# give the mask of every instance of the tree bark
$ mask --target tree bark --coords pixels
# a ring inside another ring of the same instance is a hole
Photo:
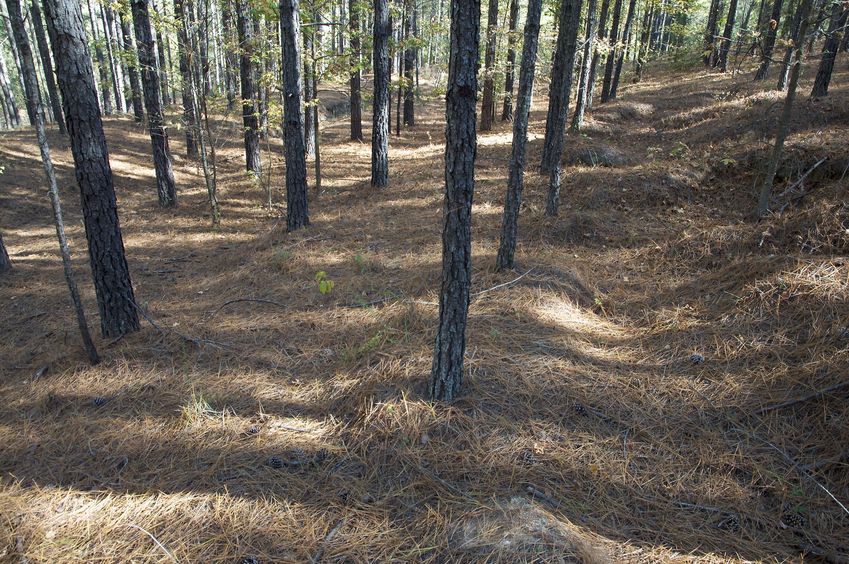
[[[244,128],[244,140],[246,160],[246,169],[258,178],[261,173],[261,164],[259,138],[258,122],[255,105],[254,66],[252,59],[254,48],[251,23],[249,19],[249,5],[247,0],[236,0],[237,14],[237,28],[240,51],[240,70],[243,124]]]
[[[704,65],[707,66],[710,64],[715,47],[717,28],[717,23],[719,18],[720,0],[712,0],[709,8],[704,37],[703,51],[702,56]]]
[[[526,157],[527,134],[529,114],[532,98],[538,40],[540,25],[542,0],[529,0],[524,35],[524,42],[517,100],[516,116],[513,123],[513,134],[511,154],[508,171],[508,184],[503,215],[500,243],[496,261],[496,270],[513,269],[518,227],[518,219],[521,203]],[[590,11],[594,6],[595,0],[591,0]]]
[[[541,172],[549,172],[560,158],[557,148],[558,144],[562,148],[562,144],[572,83],[577,40],[577,34],[582,0],[564,0],[561,5],[557,44],[552,67],[552,80],[550,85],[548,111],[546,121],[546,129],[541,166]]]
[[[124,98],[122,89],[120,69],[117,62],[113,49],[113,41],[110,24],[111,16],[107,19],[107,12],[112,11],[108,8],[105,8],[101,3],[98,7],[100,11],[100,18],[104,34],[104,40],[107,50],[111,81],[113,92],[115,99],[115,108],[118,113],[124,113]]]
[[[408,42],[414,39],[414,36],[415,0],[406,0],[406,11],[405,36],[408,41],[404,51],[404,94],[403,121],[406,126],[415,126],[415,113],[414,109],[415,95],[415,88],[414,77],[416,61],[416,48]]]
[[[791,61],[794,50],[794,45],[798,42],[804,40],[799,38],[798,34],[801,21],[801,4],[795,9],[791,27],[791,44],[786,48],[785,53],[780,70],[776,89],[782,91],[786,90],[790,76],[791,66]]]
[[[19,52],[26,99],[35,118],[35,128],[43,165],[48,183],[49,193],[54,215],[54,222],[62,260],[65,278],[74,307],[79,328],[85,349],[92,364],[97,364],[100,360],[90,334],[88,325],[71,265],[70,252],[65,234],[58,188],[46,136],[45,119],[39,88],[37,74],[31,47],[25,29],[20,0],[6,0],[15,41]]]
[[[483,96],[481,114],[480,131],[487,131],[491,130],[494,116],[494,70],[496,59],[497,20],[498,14],[498,0],[489,0],[486,36]]]
[[[780,19],[783,0],[775,0],[774,2],[771,21],[775,21],[775,25],[769,25],[762,49],[762,61],[756,73],[754,80],[758,81],[766,78],[770,64],[773,51],[776,39],[778,23]]]
[[[593,106],[593,101],[596,82],[598,64],[601,56],[597,49],[594,53],[592,58],[589,77],[587,81],[586,109],[591,110]],[[598,38],[600,42],[605,40],[607,36],[607,21],[609,10],[609,0],[602,0],[600,12]]]
[[[718,58],[718,66],[722,72],[727,72],[728,55],[730,51],[738,4],[738,0],[731,0],[730,3],[722,40]]]
[[[602,86],[601,102],[604,103],[610,99],[610,92],[618,47],[619,39],[619,28],[622,4],[622,0],[615,0],[612,25],[610,35],[611,50],[606,54],[605,71]]]
[[[153,158],[157,184],[157,192],[160,207],[172,207],[176,205],[176,191],[167,134],[162,111],[162,103],[155,43],[151,29],[148,6],[149,0],[131,0],[139,62],[142,69],[142,85],[148,116],[148,128],[151,139]]]
[[[194,110],[194,103],[191,88],[193,84],[192,70],[189,64],[189,55],[192,51],[188,31],[193,29],[193,22],[191,18],[191,11],[186,11],[183,0],[174,0],[174,9],[177,26],[177,47],[179,63],[179,68],[182,80],[181,97],[183,109],[183,124],[185,131],[187,156],[194,159],[198,157],[198,146],[196,137],[197,125],[197,117]]]
[[[361,71],[362,60],[361,49],[360,10],[357,4],[358,0],[349,0],[349,21],[351,54],[352,60],[350,78],[350,104],[351,108],[350,115],[351,141],[363,141],[362,120]]]
[[[374,0],[373,63],[374,70],[371,171],[371,185],[377,187],[386,187],[388,183],[388,157],[389,119],[389,86],[390,74],[388,44],[390,29],[388,0]]]
[[[630,0],[626,21],[622,35],[622,45],[619,50],[608,99],[611,100],[616,99],[620,77],[626,53],[630,44],[631,30],[636,9],[636,0]]]
[[[45,84],[53,114],[61,134],[66,135],[67,131],[62,111],[61,99],[56,85],[51,55],[46,36],[42,19],[41,10],[38,4],[38,0],[32,0],[30,7],[30,12],[45,79]]]
[[[9,256],[2,237],[2,233],[0,233],[0,274],[9,272],[12,268],[12,264],[10,260]]]
[[[2,91],[4,105],[8,114],[8,118],[10,127],[16,127],[21,125],[21,120],[19,110],[13,92],[9,73],[5,63],[4,57],[0,56],[0,88]]]
[[[597,31],[596,27],[598,22],[596,15],[596,8],[597,0],[589,0],[587,12],[586,38],[580,73],[576,105],[570,128],[573,132],[578,132],[582,126],[586,109],[591,66],[592,62],[595,57],[594,41]]]
[[[799,41],[794,49],[795,53],[788,89],[777,130],[775,144],[768,165],[767,173],[760,191],[757,210],[758,216],[763,217],[769,212],[770,198],[773,184],[787,134],[798,82],[803,56],[803,41]],[[797,36],[801,39],[806,36],[812,0],[802,0],[799,32]]]
[[[126,260],[119,222],[111,168],[98,103],[96,86],[79,4],[68,0],[45,0],[46,15],[55,31],[55,57],[57,77],[62,95],[76,177],[81,192],[81,203],[91,266],[101,321],[101,331],[105,337],[116,337],[138,330],[139,324],[132,284]]]
[[[305,154],[309,157],[313,157],[315,153],[315,126],[314,115],[312,111],[312,106],[315,102],[316,93],[313,90],[313,82],[312,78],[315,71],[313,62],[310,55],[313,49],[314,35],[315,26],[305,26],[302,30],[305,55],[303,58],[303,93],[305,105],[303,128]]]
[[[820,62],[811,95],[813,98],[823,97],[827,95],[834,65],[837,53],[841,43],[849,12],[849,8],[839,2],[834,2],[832,9],[831,19],[826,40],[823,49]]]
[[[512,121],[513,117],[513,102],[512,94],[514,83],[514,77],[516,58],[516,33],[518,22],[519,0],[510,0],[509,9],[509,22],[507,56],[507,63],[505,71],[505,78],[504,97],[501,118],[502,121]]]
[[[100,40],[97,31],[97,26],[90,0],[86,0],[88,11],[89,20],[94,46],[100,81],[100,89],[103,106],[102,110],[105,115],[111,115],[113,112],[110,89],[110,81],[106,63],[102,48],[100,46]]]
[[[224,39],[224,47],[225,84],[228,110],[232,111],[235,107],[236,103],[236,94],[239,79],[236,70],[238,63],[238,56],[233,48],[234,43],[233,38],[232,9],[231,0],[222,0],[221,8],[222,16],[222,31]]]
[[[301,36],[298,0],[280,0],[282,54],[283,58],[284,102],[284,132],[286,171],[287,213],[287,230],[291,232],[309,225],[304,137],[301,109],[302,104],[301,95],[302,88],[300,44]]]
[[[476,155],[476,113],[477,71],[480,41],[480,0],[451,0],[450,58],[446,99],[445,196],[443,208],[442,282],[440,296],[439,319],[429,386],[430,396],[434,401],[452,401],[458,393],[462,384],[465,343],[465,333],[471,286],[471,212],[474,189],[474,170]]]
[[[13,38],[14,36],[10,20],[3,12],[2,6],[5,4],[0,4],[0,17],[6,26],[7,36],[9,40],[9,49],[14,67],[17,72],[17,81],[20,86],[22,94],[24,90],[23,76],[21,67],[20,56],[15,42]],[[35,116],[30,114],[30,107],[25,102],[24,108],[27,113],[30,125],[34,125]],[[12,100],[14,100],[14,94],[12,94]],[[9,86],[11,93],[11,83]],[[20,125],[19,119],[17,124]],[[15,106],[15,111],[18,111]]]
[[[144,119],[144,109],[142,99],[142,89],[138,72],[136,50],[134,47],[133,40],[129,23],[125,17],[119,14],[121,30],[122,30],[124,52],[128,60],[127,67],[131,91],[134,118],[137,123],[142,123]]]

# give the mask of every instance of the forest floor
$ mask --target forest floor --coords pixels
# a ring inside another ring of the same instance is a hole
[[[170,130],[180,205],[172,210],[158,209],[147,134],[127,118],[107,118],[106,125],[125,244],[138,302],[156,324],[116,341],[97,339],[104,362],[86,365],[64,283],[32,131],[5,132],[0,143],[0,224],[16,270],[0,283],[0,561],[172,561],[189,562],[418,561],[677,562],[690,561],[848,561],[849,551],[849,464],[849,302],[849,207],[846,168],[849,163],[849,74],[844,57],[824,100],[806,99],[816,69],[806,68],[776,194],[780,194],[823,157],[784,212],[758,224],[749,218],[756,202],[755,181],[767,156],[782,97],[744,74],[725,76],[699,70],[650,69],[644,83],[623,85],[619,101],[596,107],[582,136],[568,136],[561,216],[544,218],[546,179],[535,172],[544,132],[545,98],[536,94],[515,272],[494,273],[511,135],[509,123],[479,135],[473,230],[474,275],[463,395],[451,406],[432,406],[424,396],[431,362],[440,276],[444,106],[435,96],[419,103],[419,124],[390,139],[390,188],[369,188],[370,145],[348,142],[345,118],[329,122],[322,131],[323,192],[311,200],[311,227],[286,235],[283,206],[264,208],[265,194],[245,176],[239,123],[233,118],[217,122],[222,226],[210,229],[204,184],[196,164],[186,160],[180,131]],[[52,142],[78,274],[93,330],[99,330],[70,155],[55,133]],[[274,138],[263,155],[275,202],[283,201],[282,145]],[[315,276],[321,270],[335,283],[331,294],[320,294]]]

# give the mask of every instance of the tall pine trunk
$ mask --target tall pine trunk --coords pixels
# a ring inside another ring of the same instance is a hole
[[[305,56],[303,56],[303,96],[306,107],[304,113],[303,129],[305,152],[308,157],[314,156],[315,152],[315,124],[314,115],[311,110],[312,106],[315,102],[316,94],[313,90],[313,82],[312,78],[315,71],[311,55],[315,38],[314,32],[316,28],[315,26],[304,26],[302,30]],[[312,15],[317,15],[315,11],[312,11]],[[317,20],[311,23],[318,24]]]
[[[91,266],[101,321],[101,331],[105,337],[117,337],[139,329],[139,324],[134,295],[120,228],[108,151],[102,126],[92,65],[87,46],[87,38],[82,26],[82,15],[77,0],[45,0],[46,14],[55,32],[55,58],[58,83],[62,94],[77,182],[80,188],[82,209]]]
[[[521,202],[526,161],[526,148],[529,113],[532,99],[536,57],[540,25],[542,0],[529,0],[524,33],[524,41],[519,83],[516,114],[513,124],[513,135],[511,155],[508,170],[508,186],[505,199],[499,248],[496,260],[496,269],[500,270],[513,268],[518,226],[518,219]]]
[[[514,83],[514,78],[516,58],[516,33],[518,22],[519,0],[510,0],[509,11],[507,58],[505,73],[504,97],[501,118],[502,121],[511,121],[513,118],[513,100],[512,95]]]
[[[111,115],[113,112],[110,89],[110,83],[108,69],[98,33],[96,21],[92,7],[91,0],[86,0],[87,4],[90,27],[95,48],[95,55],[97,63],[99,75],[101,96],[103,104],[102,112],[106,115]]]
[[[606,57],[605,70],[603,78],[602,87],[601,102],[604,103],[610,99],[610,93],[619,40],[619,28],[622,4],[622,0],[615,0],[612,25],[610,35],[611,48]]]
[[[349,22],[351,53],[350,92],[350,119],[351,141],[363,141],[362,121],[361,68],[362,62],[361,47],[360,11],[357,0],[349,0]]]
[[[587,82],[586,105],[586,110],[591,110],[593,106],[593,101],[597,75],[597,70],[601,55],[597,49],[593,55],[590,66],[590,73]],[[602,0],[600,12],[598,38],[600,43],[604,41],[607,37],[607,21],[609,10],[609,0]]]
[[[595,55],[594,44],[597,24],[596,9],[597,0],[589,0],[587,15],[586,36],[579,80],[575,111],[574,112],[570,128],[573,131],[578,132],[583,124],[586,109],[590,75],[591,65]]]
[[[42,19],[41,11],[37,0],[32,0],[30,7],[30,12],[45,79],[45,83],[49,100],[53,113],[54,119],[58,126],[60,133],[66,134],[67,132],[63,115],[61,100],[55,80],[51,55],[46,36]]]
[[[250,6],[247,0],[236,0],[237,16],[237,30],[240,49],[240,70],[243,126],[244,126],[244,141],[247,171],[259,178],[261,171],[260,149],[258,120],[255,105],[254,64],[252,57],[254,50],[254,39],[252,35],[253,26],[250,21]]]
[[[113,49],[114,45],[110,23],[111,17],[107,18],[107,12],[111,12],[110,8],[105,8],[102,4],[98,6],[100,13],[100,18],[103,29],[104,42],[107,49],[107,56],[109,64],[112,88],[115,99],[116,112],[124,113],[124,98],[121,80],[122,78],[119,65]]]
[[[191,43],[189,39],[189,33],[194,27],[190,12],[185,9],[184,0],[174,0],[174,8],[177,27],[177,47],[180,73],[182,82],[181,95],[183,110],[183,126],[185,130],[187,157],[192,158],[198,158],[198,149],[196,136],[197,128],[197,118],[195,114],[194,103],[191,88],[193,81],[192,71],[189,62],[189,55],[192,54]]]
[[[298,0],[280,0],[282,57],[283,63],[284,113],[284,134],[286,169],[287,215],[287,230],[291,232],[309,225],[305,152],[304,143],[304,131],[301,111],[302,101],[301,97],[302,85],[300,51],[301,36]]]
[[[481,131],[487,131],[491,130],[494,116],[494,77],[496,57],[497,22],[498,12],[498,0],[489,0],[488,11],[485,52],[483,97],[482,102],[480,128]]]
[[[129,23],[123,15],[119,15],[123,41],[124,54],[128,61],[127,68],[131,91],[134,118],[137,123],[142,123],[144,119],[144,109],[142,99],[142,90],[138,71],[136,50],[134,47],[133,40]]]
[[[71,266],[70,251],[66,239],[57,183],[47,141],[44,112],[40,95],[37,74],[32,52],[25,29],[20,0],[7,0],[7,4],[15,42],[19,51],[26,98],[35,119],[34,124],[44,170],[48,181],[48,191],[54,214],[54,222],[62,260],[65,278],[74,307],[78,325],[85,349],[92,364],[97,364],[100,360],[90,334],[78,289]]]
[[[403,114],[403,121],[406,126],[415,126],[415,113],[414,109],[415,97],[415,87],[414,76],[416,68],[416,49],[412,43],[414,38],[415,0],[406,0],[405,38],[408,40],[404,50],[404,91]]]
[[[794,50],[794,45],[801,40],[798,35],[801,22],[801,3],[795,10],[791,26],[791,44],[787,46],[777,82],[776,89],[782,91],[786,90],[791,72],[791,61]]]
[[[718,66],[722,72],[727,72],[728,57],[731,45],[737,10],[738,0],[731,0],[730,3],[729,8],[718,57]]]
[[[771,21],[775,21],[775,25],[767,25],[767,31],[762,48],[762,61],[756,73],[754,80],[758,81],[763,80],[767,77],[768,70],[771,62],[772,53],[775,45],[778,28],[778,24],[780,19],[783,0],[774,0],[772,15]]]
[[[474,170],[476,155],[476,113],[477,71],[480,41],[480,0],[451,0],[450,60],[446,99],[445,194],[443,209],[442,270],[439,316],[429,388],[431,399],[441,401],[451,401],[458,393],[462,384],[466,326],[471,287],[471,213],[474,188]]]
[[[390,67],[389,60],[389,36],[390,32],[388,0],[374,0],[373,62],[374,72],[374,79],[371,166],[371,185],[377,187],[384,187],[388,185],[388,165],[389,107],[390,103],[389,96]]]
[[[151,0],[131,0],[131,4],[137,44],[143,91],[148,115],[148,129],[151,141],[159,204],[163,207],[172,207],[176,205],[176,191],[167,134],[162,109],[162,103],[155,43],[150,24],[148,4]]]
[[[849,14],[849,6],[845,6],[838,2],[835,2],[832,7],[831,19],[826,40],[823,49],[820,62],[811,95],[811,97],[823,97],[827,95],[833,69],[836,57],[843,35]]]
[[[622,69],[626,53],[629,47],[631,36],[631,30],[636,9],[636,0],[630,0],[626,21],[622,35],[622,44],[619,51],[613,76],[608,99],[611,100],[616,99]]]
[[[222,33],[224,41],[224,64],[225,84],[227,100],[227,107],[231,112],[236,106],[236,95],[239,79],[236,69],[238,66],[238,56],[233,48],[234,43],[233,36],[232,9],[232,0],[222,0],[221,6],[222,28]]]

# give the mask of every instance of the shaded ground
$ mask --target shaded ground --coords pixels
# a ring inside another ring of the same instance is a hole
[[[544,219],[545,180],[530,168],[520,226],[517,273],[493,273],[510,141],[509,124],[480,136],[473,233],[475,299],[471,305],[465,393],[454,405],[433,407],[423,399],[437,312],[442,194],[443,108],[438,100],[421,104],[419,125],[391,139],[390,189],[369,188],[369,145],[347,142],[347,122],[333,121],[323,131],[324,192],[311,200],[312,227],[287,236],[281,207],[265,210],[263,189],[244,175],[238,125],[233,119],[217,125],[223,227],[209,230],[203,182],[195,164],[176,158],[179,208],[158,209],[146,134],[126,118],[106,121],[127,252],[139,302],[157,323],[117,342],[98,341],[105,362],[93,369],[84,363],[66,294],[31,132],[3,133],[0,221],[16,272],[0,281],[0,472],[0,559],[39,561],[154,561],[237,562],[251,554],[261,561],[343,560],[348,561],[796,561],[803,556],[846,561],[849,518],[832,498],[848,501],[846,387],[784,408],[777,405],[845,381],[849,349],[849,210],[841,167],[849,163],[849,72],[837,73],[829,99],[800,102],[779,194],[823,155],[831,158],[802,188],[810,192],[781,215],[759,225],[744,219],[755,204],[754,180],[767,149],[780,97],[738,77],[679,71],[622,88],[621,101],[597,109],[582,136],[569,136],[567,163],[586,148],[615,150],[621,158],[611,167],[573,164],[566,169],[561,217]],[[52,140],[78,272],[93,325],[97,326],[70,158],[55,134]],[[273,139],[262,156],[275,202],[282,201],[282,147]],[[531,166],[539,160],[545,107],[539,96],[532,117]],[[331,295],[320,294],[314,277],[321,270],[336,283]],[[185,151],[179,132],[171,130],[174,154]]]

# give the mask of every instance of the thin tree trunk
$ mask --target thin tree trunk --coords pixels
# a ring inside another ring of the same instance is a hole
[[[483,98],[482,103],[480,127],[480,131],[487,131],[491,130],[494,117],[494,77],[496,58],[497,21],[498,13],[498,0],[489,0],[486,34]]]
[[[509,9],[509,21],[507,59],[507,63],[505,71],[505,78],[504,97],[501,118],[502,121],[512,121],[513,117],[513,111],[512,94],[514,83],[514,77],[516,58],[516,33],[518,22],[519,0],[510,0]]]
[[[37,42],[40,58],[42,64],[48,96],[55,120],[61,134],[65,135],[67,132],[63,115],[61,100],[55,80],[51,55],[47,40],[38,0],[32,0],[30,7],[30,13]]]
[[[158,59],[158,67],[161,90],[161,98],[162,104],[166,107],[173,103],[170,86],[170,72],[166,55],[166,49],[167,45],[163,37],[161,30],[157,28],[154,33],[157,47],[154,54]],[[155,11],[159,9],[155,4],[154,0],[149,0]],[[165,8],[163,4],[162,8],[163,12]]]
[[[189,33],[194,33],[194,23],[191,18],[191,10],[185,10],[184,0],[174,0],[174,10],[177,23],[177,48],[180,74],[182,82],[181,95],[183,110],[183,126],[185,130],[187,157],[194,159],[198,157],[198,150],[196,137],[197,127],[197,118],[195,112],[195,104],[190,90],[194,83],[192,72],[189,62],[189,53],[195,56],[191,48],[193,43],[189,39]]]
[[[254,66],[252,59],[255,47],[252,35],[252,26],[249,20],[249,12],[250,8],[247,0],[236,0],[237,12],[237,27],[240,50],[240,67],[242,111],[246,160],[246,169],[258,179],[261,174],[261,164],[258,122],[255,105]]]
[[[593,101],[597,75],[598,64],[601,56],[597,49],[593,55],[590,68],[590,74],[587,82],[586,109],[591,110],[593,106]],[[603,42],[607,37],[607,21],[609,10],[609,0],[602,0],[599,22],[599,31],[598,36],[599,42]]]
[[[6,273],[12,270],[12,264],[9,257],[7,250],[3,241],[2,234],[0,232],[0,274]]]
[[[414,109],[415,91],[414,75],[416,62],[416,49],[410,42],[415,39],[414,32],[415,0],[406,0],[406,14],[405,37],[408,42],[405,46],[404,53],[404,96],[403,119],[404,125],[409,126],[415,126],[415,113]]]
[[[361,47],[360,10],[356,0],[349,0],[349,18],[350,38],[352,63],[350,77],[350,115],[351,141],[363,141],[362,120],[361,71],[362,60]]]
[[[763,217],[769,212],[770,198],[773,184],[777,171],[784,143],[787,135],[803,57],[803,42],[800,41],[795,47],[795,54],[787,92],[776,134],[776,141],[768,165],[767,173],[760,191],[757,210],[758,216]],[[801,39],[806,36],[812,0],[802,0],[799,32],[797,36]]]
[[[45,0],[46,15],[54,30],[56,47],[54,51],[58,83],[62,94],[77,182],[80,188],[82,208],[91,266],[101,321],[101,330],[105,337],[117,337],[140,329],[130,274],[126,260],[119,222],[111,168],[97,100],[97,91],[79,4],[65,0]]]
[[[715,48],[717,26],[717,22],[719,17],[720,4],[720,0],[711,0],[704,36],[704,40],[702,57],[705,66],[709,65]]]
[[[622,35],[622,44],[618,55],[609,94],[609,100],[616,99],[620,77],[627,49],[630,43],[631,31],[636,8],[636,0],[630,0],[626,21]]]
[[[835,1],[832,8],[831,19],[826,40],[823,49],[820,62],[811,95],[813,98],[823,97],[827,95],[834,65],[836,57],[842,38],[849,14],[849,7]]]
[[[151,0],[131,0],[131,4],[136,36],[139,60],[142,71],[141,75],[146,108],[148,113],[148,128],[151,139],[153,158],[157,184],[157,192],[160,207],[172,207],[176,205],[176,191],[166,128],[163,116],[159,71],[155,54],[156,46],[150,24],[148,4]]]
[[[303,130],[305,150],[308,157],[314,156],[315,152],[314,131],[315,125],[313,112],[311,111],[311,107],[317,94],[313,90],[313,82],[312,77],[315,71],[313,62],[310,55],[313,49],[314,35],[316,25],[312,26],[306,26],[302,28],[305,55],[303,58],[303,95],[306,108],[304,114]],[[318,24],[317,20],[311,23]]]
[[[586,37],[580,75],[575,109],[570,128],[573,132],[578,132],[582,126],[586,109],[590,75],[591,65],[595,55],[594,42],[597,31],[596,27],[598,22],[596,15],[596,8],[597,0],[589,0],[587,14]]]
[[[508,171],[508,184],[503,215],[500,242],[496,262],[496,270],[513,269],[518,227],[518,218],[521,204],[526,157],[527,132],[530,108],[532,99],[536,57],[540,25],[542,0],[529,0],[524,35],[524,42],[517,100],[516,116],[513,125],[513,139]],[[595,2],[591,0],[590,16]]]
[[[374,0],[373,63],[374,70],[371,171],[371,185],[377,187],[386,187],[388,183],[388,157],[389,119],[389,89],[390,71],[388,46],[390,29],[388,0]]]
[[[225,80],[227,95],[227,107],[230,112],[235,108],[236,102],[236,95],[239,79],[236,70],[238,64],[238,56],[233,48],[234,43],[233,38],[232,9],[232,0],[222,0],[222,28],[224,39],[224,52]]]
[[[129,23],[125,17],[119,14],[120,22],[123,38],[123,45],[126,57],[128,62],[127,67],[131,91],[134,118],[137,123],[142,123],[144,119],[144,109],[142,99],[142,88],[138,71],[136,50],[134,46]]]
[[[786,48],[784,58],[782,62],[777,83],[777,90],[783,91],[786,90],[790,75],[791,67],[791,60],[793,53],[795,44],[803,40],[799,38],[798,34],[801,21],[801,4],[795,9],[791,27],[791,44]]]
[[[581,4],[582,0],[564,0],[561,5],[557,43],[552,69],[552,80],[550,85],[548,111],[546,121],[546,128],[541,165],[541,172],[549,172],[561,156],[555,151],[558,144],[562,147],[562,143],[566,121],[572,81],[577,39],[578,24],[580,19]]]
[[[0,88],[2,91],[5,109],[8,114],[8,120],[10,127],[16,127],[21,125],[19,110],[13,93],[8,71],[5,62],[4,57],[0,56]]]
[[[476,100],[480,34],[480,0],[451,0],[450,61],[446,100],[445,196],[443,210],[442,282],[440,296],[439,319],[429,386],[430,397],[435,401],[452,401],[458,393],[462,383],[465,346],[465,333],[471,286],[471,212],[474,189],[474,170],[476,154]]]
[[[738,4],[738,0],[731,0],[722,39],[718,60],[718,66],[722,72],[727,72],[728,57],[732,40]]]
[[[301,109],[302,102],[301,97],[302,85],[300,51],[301,36],[298,0],[280,0],[281,32],[284,84],[284,120],[283,124],[285,147],[287,207],[287,231],[291,232],[309,225],[309,221],[304,136]]]
[[[110,116],[113,112],[110,89],[110,82],[105,58],[100,43],[100,39],[97,30],[97,26],[91,3],[92,0],[86,0],[87,4],[90,27],[95,48],[95,55],[98,67],[100,83],[100,88],[103,105],[103,113]]]
[[[314,120],[314,137],[315,155],[314,160],[315,182],[315,192],[317,196],[321,193],[321,174],[320,134],[319,111],[319,107],[316,103],[312,108]],[[312,80],[313,91],[318,93],[318,80],[317,73],[313,73]],[[310,55],[313,60],[316,61],[316,42],[313,41]]]
[[[110,26],[108,23],[106,13],[109,9],[100,4],[98,7],[100,11],[100,18],[104,34],[104,40],[107,50],[107,56],[109,64],[112,87],[115,99],[115,108],[118,113],[124,113],[124,99],[118,65],[116,59],[113,49],[113,40]]]
[[[16,79],[22,93],[24,90],[24,86],[20,58],[16,44],[13,38],[13,32],[11,27],[11,23],[8,17],[3,14],[3,10],[0,8],[0,19],[4,20],[9,41],[9,50],[11,54],[13,64],[17,73]],[[24,103],[24,108],[27,114],[30,125],[34,124],[35,116],[30,114],[30,109],[28,105]],[[15,112],[17,118],[17,108],[13,107]],[[20,125],[19,117],[18,119],[18,125]],[[9,86],[11,92],[11,82]],[[7,74],[10,79],[12,77]]]
[[[757,81],[766,79],[776,39],[777,31],[777,25],[780,19],[783,0],[775,0],[772,13],[772,19],[776,24],[775,26],[769,25],[762,49],[762,61],[760,66],[757,71],[754,79]]]
[[[616,57],[619,47],[619,28],[622,4],[622,0],[615,0],[613,15],[613,19],[610,36],[611,49],[606,56],[605,71],[603,79],[601,101],[603,103],[607,102],[610,98],[610,93]]]
[[[27,101],[35,118],[35,128],[44,170],[47,178],[49,194],[53,210],[55,227],[66,281],[75,311],[78,325],[85,349],[92,364],[97,364],[100,359],[91,337],[78,289],[71,266],[70,251],[66,239],[57,183],[47,141],[44,113],[41,100],[36,70],[30,45],[26,34],[20,0],[7,0],[14,37],[21,59],[22,73]],[[0,258],[0,269],[2,269],[2,258]],[[5,254],[4,248],[0,254]]]

